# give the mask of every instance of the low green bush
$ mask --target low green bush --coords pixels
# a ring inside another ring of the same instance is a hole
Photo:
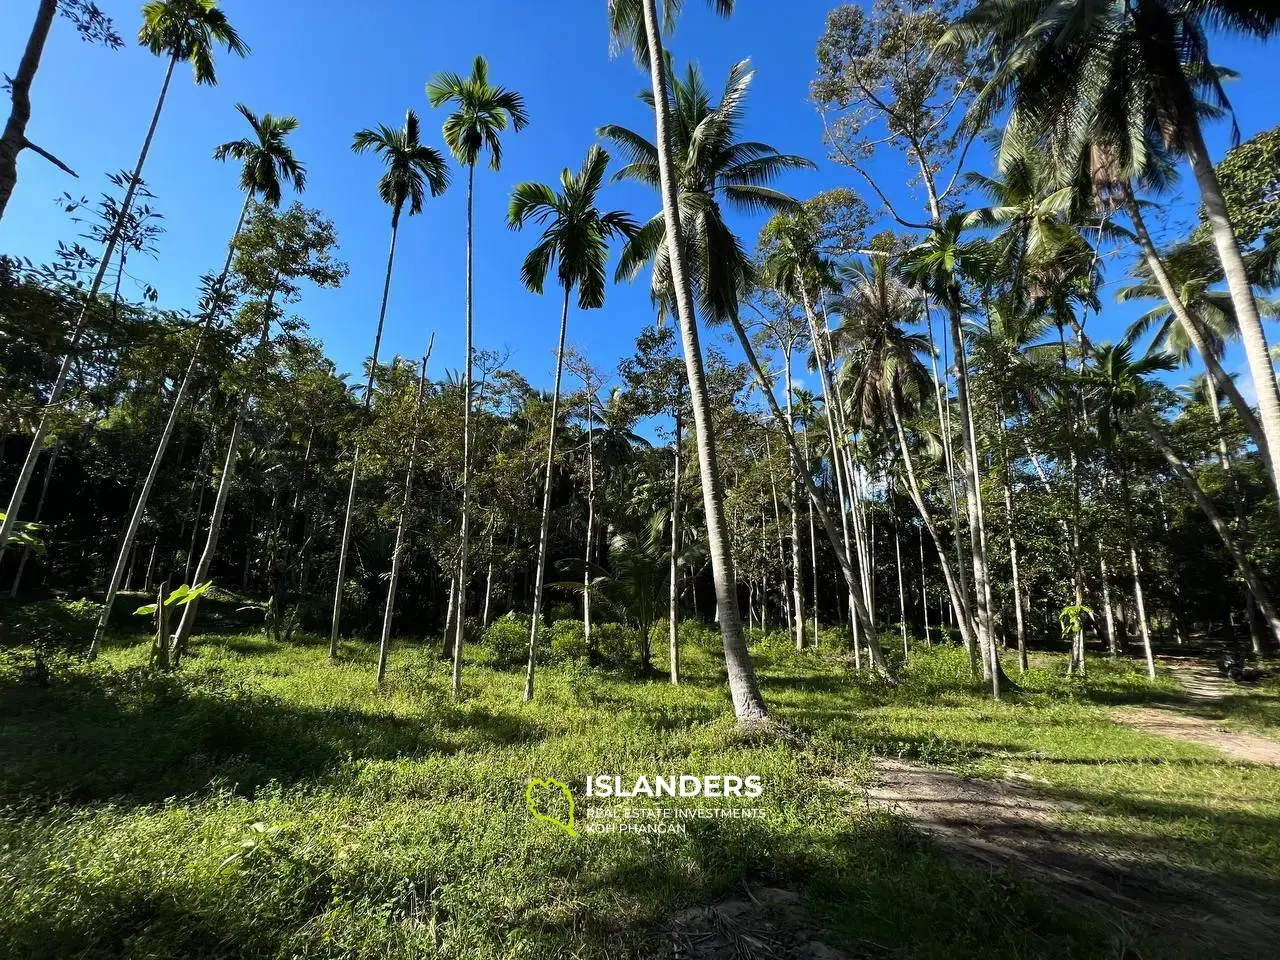
[[[640,654],[640,636],[637,629],[628,625],[617,623],[606,623],[593,626],[593,638],[602,661],[609,666],[620,668],[632,667],[638,662]]]
[[[531,618],[526,614],[510,612],[495,620],[484,632],[477,655],[477,662],[497,668],[507,668],[527,663]]]
[[[547,634],[552,658],[559,661],[581,660],[587,658],[588,650],[583,621],[566,618],[554,621],[548,629]]]
[[[39,654],[50,654],[58,652],[84,652],[91,641],[100,611],[99,604],[87,599],[71,600],[54,598],[24,605],[11,615],[5,643],[17,646],[29,646]]]

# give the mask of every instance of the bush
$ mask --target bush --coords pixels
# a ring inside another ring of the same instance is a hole
[[[551,603],[546,605],[545,610],[545,618],[548,623],[553,624],[558,621],[562,620],[573,621],[577,616],[575,607],[572,603],[565,601]]]
[[[567,618],[555,620],[548,629],[549,640],[552,659],[566,661],[583,660],[588,656],[588,649],[585,636],[585,626],[583,621]]]
[[[722,638],[716,629],[700,620],[687,619],[680,621],[678,628],[678,639],[682,649],[697,647],[714,652],[722,650]],[[665,636],[666,620],[663,624]]]
[[[603,662],[613,667],[628,667],[638,662],[640,649],[640,636],[637,628],[618,623],[605,623],[593,627],[593,638]]]
[[[25,605],[14,614],[7,636],[7,643],[17,646],[30,646],[39,654],[58,652],[83,652],[91,642],[100,610],[99,605],[87,599],[76,600],[51,599]]]
[[[509,612],[492,623],[484,632],[481,650],[477,657],[483,664],[499,668],[516,666],[527,662],[531,618],[527,615],[514,612]]]

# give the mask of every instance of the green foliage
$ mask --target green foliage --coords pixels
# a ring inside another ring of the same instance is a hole
[[[6,643],[15,646],[29,646],[42,654],[60,651],[83,652],[91,641],[100,610],[99,605],[88,599],[71,600],[55,598],[22,605],[13,613],[6,634]]]
[[[1229,150],[1217,166],[1216,171],[1232,223],[1240,242],[1247,246],[1266,234],[1280,235],[1280,126],[1276,126]]]
[[[593,624],[593,640],[603,662],[608,666],[625,669],[635,666],[640,658],[640,634],[634,626],[617,623]]]
[[[531,621],[527,614],[509,612],[491,623],[483,634],[482,643],[487,664],[499,668],[509,668],[527,663],[528,656]]]
[[[553,659],[558,660],[582,660],[587,657],[588,648],[585,636],[585,627],[583,621],[565,618],[554,620],[547,631],[548,639]]]
[[[165,596],[164,607],[182,607],[204,595],[213,585],[213,581],[210,580],[193,587],[184,583]],[[157,609],[157,603],[153,603],[140,606],[134,611],[134,615],[154,615]]]

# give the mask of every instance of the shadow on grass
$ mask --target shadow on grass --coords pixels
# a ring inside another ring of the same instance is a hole
[[[286,784],[324,777],[349,759],[398,759],[452,753],[479,742],[499,747],[530,743],[544,736],[536,725],[515,715],[474,706],[465,711],[443,710],[410,716],[339,706],[319,709],[283,702],[209,671],[192,676],[135,671],[76,673],[58,678],[48,689],[4,682],[0,689],[0,802],[43,806],[54,802],[147,804],[227,786],[248,794],[271,780]]]

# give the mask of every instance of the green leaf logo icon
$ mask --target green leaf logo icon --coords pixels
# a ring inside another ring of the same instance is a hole
[[[535,778],[530,781],[526,790],[526,801],[530,812],[535,818],[545,820],[558,826],[571,836],[578,836],[574,828],[574,800],[569,788],[563,783],[552,778],[545,779]],[[568,805],[568,813],[567,822],[559,817],[542,812],[551,808],[547,802],[548,792],[559,789]]]

